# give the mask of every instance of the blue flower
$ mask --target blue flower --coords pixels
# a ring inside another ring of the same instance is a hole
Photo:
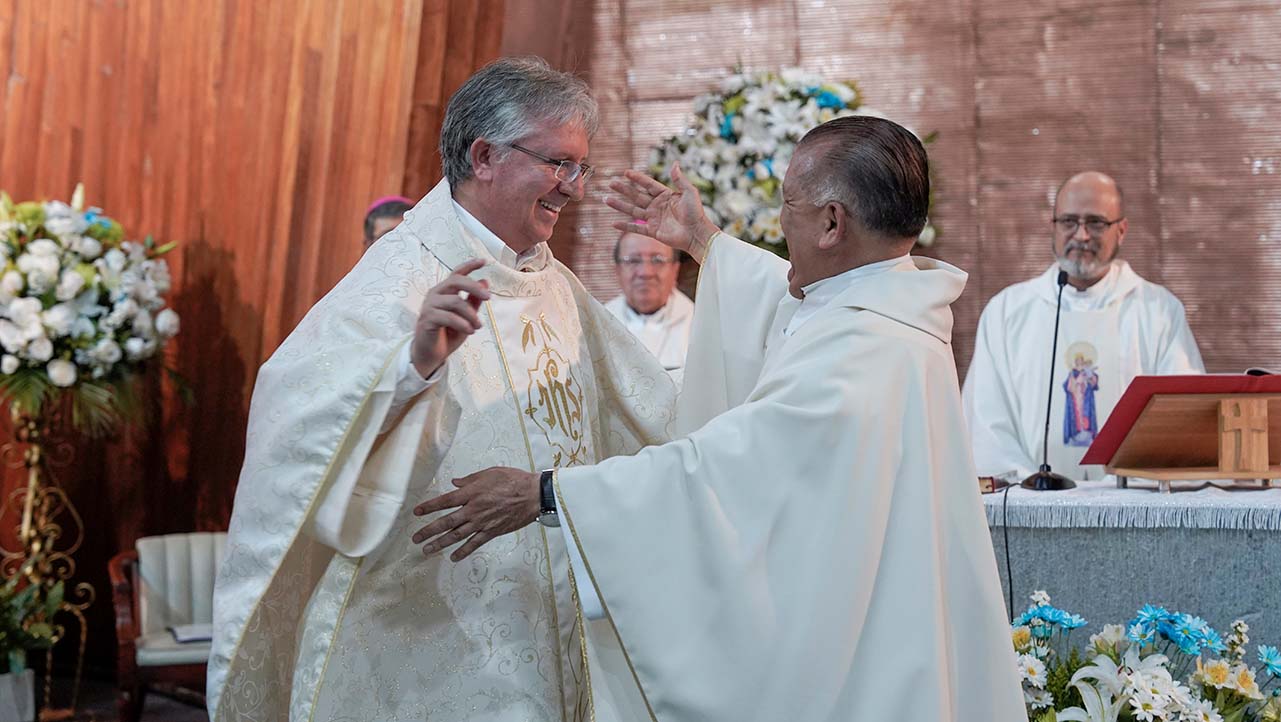
[[[1137,613],[1136,621],[1142,622],[1149,625],[1155,625],[1160,622],[1170,619],[1174,616],[1167,610],[1163,607],[1147,604],[1141,609]]]
[[[1281,676],[1281,655],[1276,647],[1259,645],[1258,650],[1258,661],[1263,664],[1271,676]]]
[[[720,131],[720,136],[725,139],[729,140],[733,140],[733,129],[732,120],[735,114],[731,112],[726,114],[721,124]]]
[[[110,219],[103,215],[100,208],[94,207],[84,213],[84,220],[91,225],[97,225],[108,229],[112,226]]]
[[[828,90],[822,90],[815,96],[817,104],[820,108],[825,108],[840,109],[845,107],[845,103],[834,93]]]
[[[1040,605],[1032,610],[1035,617],[1041,619],[1050,624],[1056,625],[1062,623],[1066,613],[1059,609],[1049,605]]]
[[[1042,639],[1047,639],[1053,636],[1054,630],[1053,626],[1046,624],[1041,625],[1034,625],[1030,627],[1030,629],[1032,636]]]
[[[1127,637],[1133,642],[1143,645],[1148,645],[1153,642],[1154,634],[1154,628],[1141,622],[1135,622],[1129,626]]]
[[[1068,630],[1079,628],[1086,625],[1087,621],[1078,615],[1064,613],[1061,625]]]
[[[1221,654],[1226,651],[1226,647],[1220,635],[1214,629],[1208,628],[1203,636],[1203,647],[1206,649],[1218,654]]]

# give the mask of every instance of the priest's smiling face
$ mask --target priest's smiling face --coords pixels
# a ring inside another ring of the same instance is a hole
[[[584,194],[584,181],[579,178],[568,184],[557,179],[557,165],[540,159],[530,152],[558,161],[567,160],[582,164],[588,155],[589,135],[579,124],[557,125],[547,122],[534,123],[533,130],[514,143],[529,151],[491,148],[486,152],[474,153],[473,168],[476,184],[475,208],[468,208],[483,224],[519,254],[549,239],[561,212],[570,201],[580,200]]]
[[[1114,180],[1102,173],[1086,172],[1072,177],[1060,188],[1055,202],[1053,248],[1059,267],[1068,273],[1070,283],[1080,290],[1094,284],[1106,275],[1123,242],[1127,228],[1127,222],[1124,218],[1120,192]],[[1107,223],[1105,227],[1092,231],[1090,225],[1098,226]]]

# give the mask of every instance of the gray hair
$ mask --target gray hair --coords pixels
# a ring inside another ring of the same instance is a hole
[[[586,83],[573,75],[552,69],[543,58],[531,57],[501,58],[483,67],[468,79],[449,99],[442,127],[439,147],[444,175],[453,188],[472,176],[470,149],[475,140],[483,138],[498,147],[499,158],[509,152],[508,145],[529,134],[537,123],[548,122],[558,125],[580,125],[591,137],[597,130],[599,119],[598,107]]]
[[[819,155],[813,168],[802,182],[810,188],[811,202],[820,206],[833,202],[838,203],[868,230],[892,239],[917,237],[927,221],[930,188],[927,154],[921,142],[908,130],[891,121],[868,116],[850,116],[832,120],[813,129],[804,137],[799,145],[814,149]]]

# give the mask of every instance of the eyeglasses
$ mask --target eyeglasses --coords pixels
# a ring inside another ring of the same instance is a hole
[[[1094,236],[1100,235],[1113,225],[1123,221],[1124,217],[1113,220],[1109,220],[1093,216],[1082,218],[1075,216],[1064,216],[1051,218],[1057,230],[1066,235],[1073,235],[1083,225],[1089,235]]]
[[[566,183],[572,183],[580,178],[585,183],[590,179],[596,169],[588,164],[582,164],[569,160],[559,160],[546,156],[514,143],[508,146],[546,163],[556,167],[555,176],[559,181]]]
[[[665,265],[678,263],[678,260],[669,256],[655,255],[650,256],[623,256],[617,259],[617,263],[632,268],[637,268],[646,263],[657,267],[661,267]]]

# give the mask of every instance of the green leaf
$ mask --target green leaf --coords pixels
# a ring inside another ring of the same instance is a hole
[[[57,581],[48,591],[47,597],[45,601],[45,615],[46,619],[50,619],[57,613],[63,602],[65,593],[64,581]]]
[[[16,405],[20,408],[22,413],[33,416],[39,416],[55,388],[49,380],[43,369],[21,368],[13,374],[0,376],[0,400],[12,407]]]
[[[171,241],[160,246],[152,251],[150,255],[154,258],[168,253],[178,246],[178,241]]]
[[[28,625],[27,630],[28,634],[38,639],[47,639],[52,638],[54,630],[51,624],[43,622],[37,622]]]

